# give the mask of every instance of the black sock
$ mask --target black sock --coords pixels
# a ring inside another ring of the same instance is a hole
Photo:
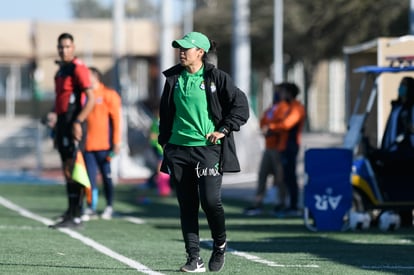
[[[81,213],[82,199],[83,198],[82,193],[82,186],[76,182],[72,181],[68,183],[68,189],[69,209],[69,213],[72,218],[80,217]]]

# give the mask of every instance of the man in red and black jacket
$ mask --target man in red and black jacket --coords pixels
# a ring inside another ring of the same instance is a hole
[[[68,208],[55,225],[51,226],[55,228],[64,227],[76,228],[82,225],[80,217],[82,204],[83,188],[80,184],[72,179],[71,173],[74,162],[75,154],[78,149],[83,150],[84,142],[86,134],[85,120],[92,109],[95,101],[91,86],[88,67],[74,55],[75,48],[74,39],[72,35],[68,33],[62,33],[58,38],[58,43],[57,47],[60,59],[57,63],[59,68],[55,76],[55,101],[54,110],[48,114],[48,122],[49,126],[55,129],[55,145],[60,155],[64,177],[65,177],[68,200]]]

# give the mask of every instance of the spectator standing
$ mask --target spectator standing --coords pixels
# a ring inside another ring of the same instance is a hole
[[[120,152],[121,142],[121,98],[116,91],[105,86],[102,81],[102,74],[96,67],[90,67],[89,70],[95,101],[94,107],[87,117],[87,130],[88,134],[86,138],[85,151],[84,156],[89,178],[91,183],[91,197],[89,201],[87,199],[87,206],[82,217],[84,221],[97,217],[98,192],[97,179],[98,168],[101,175],[106,202],[106,206],[101,216],[104,219],[112,219],[113,207],[114,187],[111,172],[111,158]]]
[[[213,250],[209,262],[209,271],[220,271],[224,265],[226,242],[226,232],[224,211],[221,199],[222,172],[240,172],[233,135],[233,131],[238,131],[242,125],[247,122],[249,115],[248,101],[246,95],[234,85],[232,80],[228,74],[218,69],[206,61],[207,53],[215,50],[215,42],[209,40],[204,34],[197,32],[190,32],[181,39],[172,41],[172,46],[179,49],[179,57],[180,63],[163,72],[166,78],[160,104],[160,132],[158,140],[164,149],[164,155],[161,171],[169,173],[172,184],[175,188],[180,210],[181,227],[187,254],[187,262],[179,269],[184,272],[202,272],[206,270],[203,261],[200,257],[199,224],[198,218],[200,203],[208,222],[213,242]]]
[[[86,65],[74,55],[75,49],[74,39],[72,35],[68,33],[62,33],[58,38],[58,43],[57,48],[60,59],[56,63],[60,66],[55,76],[55,103],[53,111],[48,114],[47,118],[48,122],[48,126],[55,129],[55,137],[54,141],[62,162],[62,168],[65,180],[68,199],[68,208],[52,228],[68,227],[75,228],[82,226],[81,215],[81,209],[83,198],[84,187],[79,183],[72,179],[72,169],[74,164],[74,160],[77,150],[83,150],[86,133],[86,119],[93,107],[94,101],[94,97],[91,88],[88,69]]]
[[[285,117],[283,120],[276,122],[269,123],[268,129],[269,135],[274,134],[278,134],[280,143],[279,147],[283,170],[283,180],[288,190],[289,196],[289,206],[285,209],[276,212],[276,216],[280,217],[291,216],[297,216],[301,214],[298,208],[298,201],[299,189],[296,170],[297,166],[297,159],[301,143],[301,138],[306,116],[305,109],[302,103],[296,99],[296,98],[300,91],[296,84],[289,82],[283,82],[278,85],[281,99],[287,103],[289,107]]]
[[[281,147],[279,133],[269,133],[269,124],[272,122],[280,122],[285,118],[289,110],[289,106],[287,102],[281,101],[277,85],[275,85],[272,106],[264,111],[260,119],[260,128],[265,140],[265,148],[263,152],[258,174],[258,183],[253,204],[244,210],[244,214],[250,216],[258,215],[262,213],[264,208],[263,204],[264,196],[266,195],[267,179],[270,174],[273,178],[273,187],[278,189],[277,190],[279,204],[274,206],[274,210],[280,210],[285,208],[286,190],[283,180],[283,170],[280,155]]]

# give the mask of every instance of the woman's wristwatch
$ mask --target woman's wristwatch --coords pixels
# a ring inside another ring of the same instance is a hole
[[[228,132],[227,128],[225,128],[224,126],[220,128],[219,131],[219,132],[224,134],[227,135],[229,134],[229,130]]]

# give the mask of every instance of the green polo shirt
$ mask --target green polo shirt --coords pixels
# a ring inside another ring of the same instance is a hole
[[[207,100],[205,89],[205,84],[203,76],[204,70],[204,66],[200,70],[193,74],[183,70],[174,88],[174,101],[176,108],[176,113],[174,119],[171,136],[169,142],[173,144],[185,146],[198,146],[213,145],[205,138],[208,133],[214,132],[215,128],[214,124],[210,115]]]

